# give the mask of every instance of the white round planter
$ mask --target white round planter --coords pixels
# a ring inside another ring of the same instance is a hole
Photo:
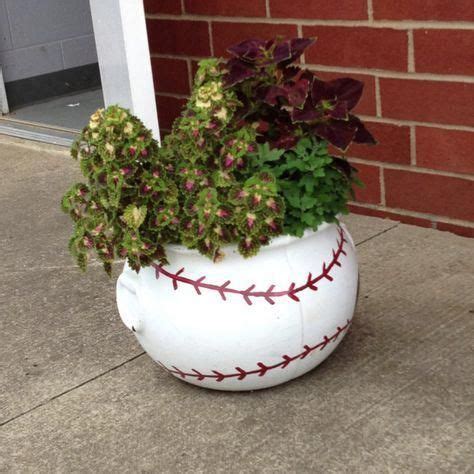
[[[137,274],[126,265],[117,282],[117,301],[120,314],[126,326],[133,331],[146,352],[168,372],[189,383],[218,390],[256,390],[283,383],[304,374],[322,362],[337,347],[351,324],[357,298],[358,270],[354,245],[345,225],[324,224],[315,232],[308,231],[302,238],[283,236],[274,239],[253,258],[245,259],[238,254],[235,246],[224,247],[225,257],[220,263],[214,263],[192,250],[173,245],[166,247],[170,264],[162,267],[157,264],[143,269]]]

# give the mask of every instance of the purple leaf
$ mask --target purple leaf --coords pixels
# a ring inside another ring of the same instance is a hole
[[[272,148],[284,149],[287,150],[293,148],[296,144],[299,138],[293,135],[283,135],[273,142],[272,143]]]
[[[283,78],[285,81],[293,79],[294,80],[296,76],[302,72],[301,68],[296,66],[288,66],[290,67],[286,67],[282,70]]]
[[[282,63],[288,59],[290,64],[291,62],[291,56],[289,40],[284,42],[276,44],[275,48],[273,52],[273,59],[272,63],[278,63],[276,64]]]
[[[352,110],[357,104],[362,94],[363,88],[363,83],[359,81],[349,78],[343,78],[325,82],[318,79],[314,80],[311,94],[312,96],[314,106],[321,101],[333,100],[336,101],[345,101],[347,104],[347,109]]]
[[[347,120],[349,116],[348,113],[348,109],[347,102],[343,101],[339,102],[336,102],[333,107],[327,113],[331,118],[339,120]]]
[[[289,61],[286,63],[288,64],[296,60],[303,53],[306,48],[315,43],[316,38],[295,38],[290,41],[290,54]],[[282,64],[285,65],[285,63]]]
[[[309,122],[318,119],[322,118],[322,112],[314,107],[310,98],[308,97],[304,104],[303,109],[294,108],[291,113],[291,118],[293,122]]]
[[[339,171],[348,179],[350,180],[357,170],[345,159],[339,157],[331,156],[333,160],[332,165]]]
[[[365,126],[359,118],[353,115],[350,115],[349,119],[351,123],[357,127],[356,132],[354,138],[354,142],[364,144],[368,144],[373,145],[377,144],[377,142],[372,135],[366,128]]]
[[[229,70],[225,77],[226,86],[230,87],[256,75],[256,71],[249,65],[243,62],[236,58],[233,58],[228,61],[227,65]]]
[[[337,100],[346,101],[348,110],[352,110],[356,106],[360,99],[362,95],[364,85],[361,81],[355,80],[351,78],[340,78],[328,82],[329,88],[334,91],[334,96],[338,98]]]
[[[293,39],[284,41],[276,39],[266,41],[259,39],[249,39],[230,47],[227,51],[235,57],[247,63],[262,65],[275,64],[279,64],[283,67],[295,61],[304,51],[307,47],[314,43],[315,38],[295,38]]]
[[[328,141],[336,147],[344,151],[348,148],[353,139],[357,129],[355,126],[348,121],[330,120],[329,121],[315,125],[314,130],[315,134]]]
[[[288,99],[288,93],[285,88],[284,88],[277,86],[270,86],[267,91],[265,95],[264,101],[270,105],[277,105],[278,103],[277,99],[281,97]]]
[[[314,78],[312,85],[311,96],[313,105],[316,106],[323,100],[329,100],[334,98],[334,95],[331,90],[328,82],[322,81],[316,78]]]
[[[289,104],[294,107],[302,107],[305,103],[306,99],[308,95],[310,83],[308,80],[303,78],[294,83],[286,84],[284,88],[286,91]]]
[[[227,51],[234,56],[244,61],[248,62],[253,63],[257,58],[262,57],[262,53],[267,43],[263,40],[259,39],[249,39],[228,48]]]

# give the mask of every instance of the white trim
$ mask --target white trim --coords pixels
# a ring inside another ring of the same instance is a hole
[[[9,110],[7,98],[4,82],[2,68],[1,64],[0,66],[0,115],[9,113]]]
[[[151,129],[155,137],[159,140],[159,128],[147,33],[143,0],[90,0],[95,39],[99,63],[105,106],[117,104],[129,109],[142,120],[147,127]]]

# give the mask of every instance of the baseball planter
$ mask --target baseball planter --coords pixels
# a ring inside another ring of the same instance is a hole
[[[189,383],[220,390],[252,390],[273,386],[298,377],[318,365],[338,346],[351,324],[356,300],[358,273],[353,241],[338,216],[348,213],[347,204],[359,182],[356,169],[344,158],[344,151],[353,143],[374,144],[372,135],[352,112],[362,95],[363,83],[347,77],[323,82],[313,72],[296,65],[297,59],[315,40],[310,38],[247,40],[228,49],[232,59],[206,59],[199,63],[191,96],[161,146],[139,119],[118,105],[96,111],[70,150],[78,161],[86,182],[74,184],[63,197],[62,208],[74,220],[74,230],[68,247],[83,271],[94,254],[110,276],[113,262],[122,257],[127,263],[117,282],[117,302],[121,318],[151,357],[169,373]],[[339,149],[338,156],[331,155],[331,149]]]
[[[127,264],[117,282],[117,303],[123,322],[135,335],[146,352],[169,373],[187,382],[207,388],[223,390],[255,390],[284,383],[313,369],[331,354],[342,340],[352,321],[356,299],[358,273],[354,244],[344,225],[322,224],[316,232],[309,231],[301,238],[284,236],[276,238],[254,258],[246,260],[232,247],[225,248],[225,259],[216,265],[196,252],[180,246],[168,246],[167,253],[170,264],[165,267],[156,263],[135,273]]]

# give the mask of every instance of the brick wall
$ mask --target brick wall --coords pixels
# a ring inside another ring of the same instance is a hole
[[[348,75],[365,82],[365,93],[356,111],[367,123],[379,142],[377,147],[352,146],[347,155],[358,168],[367,188],[357,192],[357,201],[351,205],[353,212],[384,217],[474,237],[474,3],[469,0],[212,0],[145,0],[147,20],[161,127],[168,130],[189,92],[196,61],[210,55],[224,55],[227,46],[249,37],[269,38],[276,36],[316,36],[318,41],[302,60],[324,79]]]

